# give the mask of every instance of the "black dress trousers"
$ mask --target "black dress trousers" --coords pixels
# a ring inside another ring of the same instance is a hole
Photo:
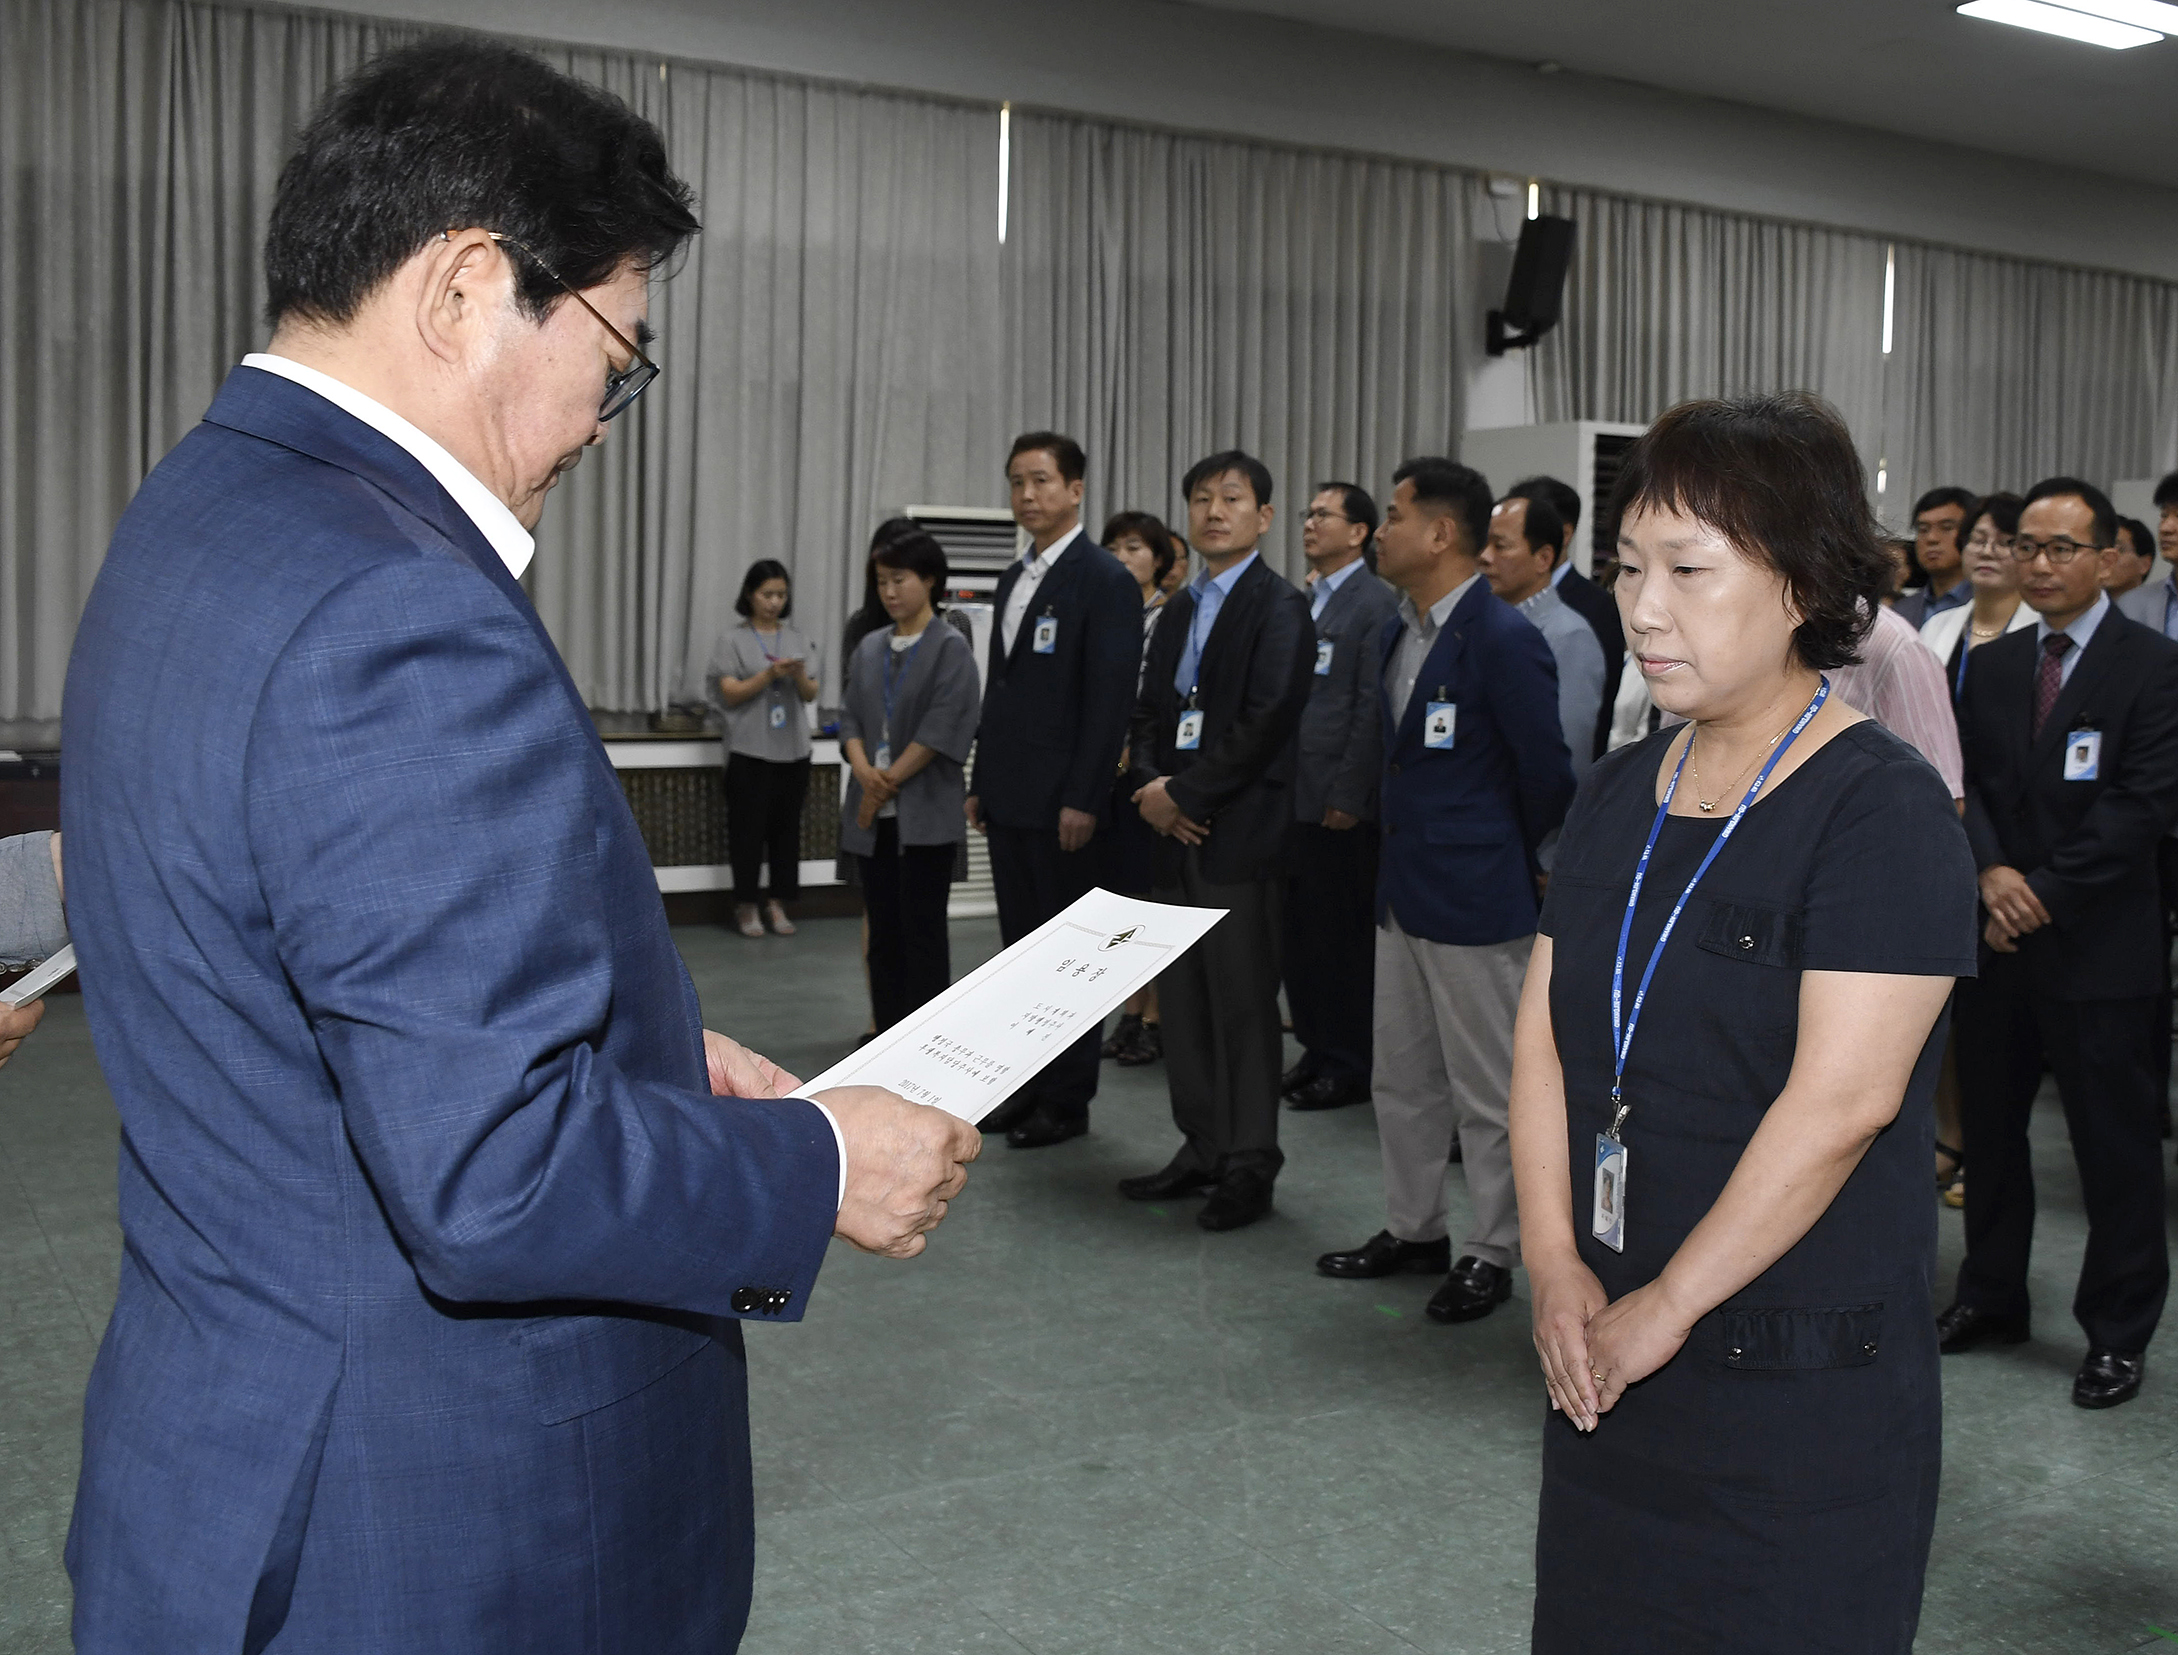
[[[1095,887],[1101,862],[1097,838],[1078,852],[1066,853],[1059,849],[1056,827],[1032,829],[989,825],[987,839],[1002,940],[1008,947],[1035,930]],[[1010,1102],[1001,1115],[985,1123],[986,1130],[1041,1107],[1061,1119],[1086,1121],[1098,1083],[1103,1030],[1099,1023],[1059,1055]]]
[[[951,983],[947,915],[951,878],[959,846],[953,844],[900,846],[897,821],[884,818],[877,823],[875,854],[858,857],[869,927],[868,969],[874,1025],[880,1033],[944,991]]]
[[[1296,824],[1285,914],[1284,982],[1295,1035],[1313,1073],[1366,1084],[1371,1074],[1375,927],[1374,912],[1379,856],[1379,828],[1374,822],[1362,822],[1347,830],[1334,830],[1318,824]]]
[[[1159,883],[1151,893],[1157,901],[1229,910],[1224,918],[1158,978],[1164,1052],[1174,1123],[1186,1139],[1178,1163],[1198,1171],[1222,1172],[1244,1165],[1276,1172],[1284,1162],[1277,1143],[1282,1035],[1277,1003],[1284,880],[1277,878],[1223,884],[1201,878],[1199,849],[1185,852],[1177,884]]]
[[[728,826],[729,857],[734,879],[734,899],[737,905],[754,905],[759,901],[761,872],[768,861],[770,873],[769,894],[774,900],[790,901],[798,897],[801,826],[811,769],[808,758],[783,763],[734,752],[727,757],[724,776]]]
[[[2028,1312],[2027,1275],[2036,1205],[2027,1126],[2045,1062],[2056,1080],[2080,1177],[2090,1236],[2072,1309],[2091,1345],[2124,1354],[2143,1353],[2159,1321],[2169,1282],[2160,1111],[2155,1093],[2157,997],[2067,1002],[2037,992],[2021,957],[1985,953],[1981,978],[1961,982],[1957,994],[1957,1056],[1962,1130],[1972,1159],[1965,1210],[1967,1249],[1958,1280],[1958,1300],[1991,1314],[2018,1315]]]

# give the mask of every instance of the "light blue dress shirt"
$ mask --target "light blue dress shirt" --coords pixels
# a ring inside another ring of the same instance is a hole
[[[1175,687],[1183,699],[1195,692],[1201,658],[1224,602],[1239,579],[1257,561],[1258,553],[1252,551],[1216,578],[1209,578],[1207,567],[1197,573],[1188,587],[1195,601],[1187,638],[1175,677]]]
[[[2107,593],[2101,593],[2091,607],[2062,630],[2073,642],[2074,647],[2064,653],[2060,661],[2060,688],[2068,683],[2094,632],[2112,606]],[[2053,630],[2045,621],[2037,621],[2036,636],[2038,649]]]
[[[1356,571],[1366,568],[1366,559],[1358,556],[1332,574],[1319,578],[1314,584],[1311,595],[1311,620],[1319,619],[1330,598]]]

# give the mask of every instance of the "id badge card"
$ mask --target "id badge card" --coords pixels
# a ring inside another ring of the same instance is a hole
[[[1423,733],[1425,748],[1435,750],[1451,750],[1455,743],[1456,705],[1448,702],[1431,702],[1427,704]]]
[[[1032,651],[1037,654],[1049,655],[1055,652],[1058,628],[1057,617],[1046,615],[1036,620],[1032,637]]]
[[[775,730],[785,728],[787,710],[783,703],[774,702],[769,711],[769,727]]]
[[[2063,763],[2063,780],[2068,781],[2093,781],[2099,779],[2099,762],[2101,734],[2098,730],[2077,729],[2068,734]]]
[[[1178,720],[1175,746],[1180,751],[1197,751],[1200,746],[1205,713],[1198,709],[1182,711]]]
[[[888,742],[881,742],[877,747],[872,757],[872,766],[881,771],[888,770],[892,762],[892,753]]]
[[[1314,670],[1315,676],[1326,676],[1330,673],[1336,644],[1331,640],[1319,640]]]
[[[1615,1252],[1623,1252],[1624,1243],[1627,1149],[1623,1143],[1603,1134],[1597,1134],[1591,1228],[1593,1237]]]

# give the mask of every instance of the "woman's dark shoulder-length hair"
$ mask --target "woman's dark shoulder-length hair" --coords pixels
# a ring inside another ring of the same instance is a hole
[[[1146,511],[1128,510],[1113,515],[1104,526],[1098,542],[1109,550],[1120,539],[1130,534],[1136,535],[1151,552],[1153,559],[1153,584],[1162,582],[1175,563],[1174,536],[1158,517]]]
[[[789,618],[792,610],[792,578],[784,564],[774,559],[762,559],[750,565],[745,574],[735,605],[736,612],[745,617],[753,617],[753,597],[756,591],[768,581],[778,579],[788,584],[788,600],[779,613],[781,619]]]
[[[949,577],[949,562],[942,544],[925,530],[917,529],[912,532],[902,533],[877,547],[871,555],[871,569],[884,568],[909,571],[930,583],[934,610],[943,610],[945,590]]]
[[[1694,518],[1782,577],[1790,605],[1802,617],[1794,635],[1794,651],[1804,665],[1819,672],[1854,664],[1893,566],[1867,498],[1861,463],[1842,417],[1824,400],[1802,392],[1683,403],[1667,412],[1626,453],[1610,509],[1618,521],[1635,511],[1671,512]]]

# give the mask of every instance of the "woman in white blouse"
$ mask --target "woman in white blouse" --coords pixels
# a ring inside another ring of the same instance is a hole
[[[2020,600],[2020,574],[2012,548],[2022,506],[2019,496],[1999,491],[1981,501],[1961,536],[1963,569],[1974,594],[1969,604],[1934,615],[1920,630],[1921,641],[1944,664],[1955,702],[1959,695],[1971,650],[2006,633],[2034,625],[2036,614]]]

